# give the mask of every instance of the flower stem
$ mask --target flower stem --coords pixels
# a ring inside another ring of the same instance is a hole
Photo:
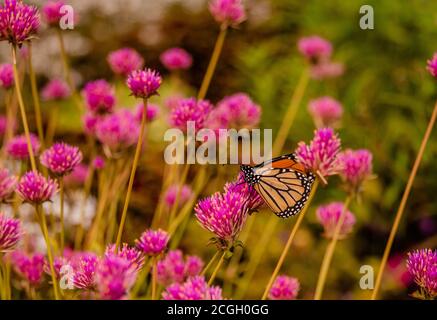
[[[143,141],[145,134],[147,107],[147,99],[144,99],[144,112],[142,113],[142,117],[139,137],[136,148],[133,162],[129,179],[128,187],[125,200],[118,232],[116,242],[116,246],[115,248],[117,251],[120,245],[123,231],[126,219],[128,207],[129,205],[132,189],[136,171],[138,164],[141,152]]]
[[[60,236],[60,251],[61,255],[63,254],[64,250],[65,232],[64,227],[64,181],[63,177],[60,177],[59,179],[60,193],[60,221],[61,225]]]
[[[206,266],[205,266],[200,275],[205,275],[207,271],[208,271],[215,261],[219,254],[219,251],[216,251],[215,253]]]
[[[405,189],[391,229],[390,233],[384,252],[381,262],[371,299],[374,300],[376,299],[379,291],[384,271],[393,243],[396,234],[410,193],[415,178],[420,164],[428,141],[437,117],[437,101],[434,107],[434,109],[426,130],[425,134],[423,138],[416,158],[412,169]]]
[[[153,257],[152,266],[152,287],[151,300],[156,300],[156,291],[157,273],[157,258],[155,257]]]
[[[138,277],[130,293],[130,297],[131,299],[135,299],[139,292],[146,279],[146,278],[149,273],[151,266],[150,260],[144,262],[144,265],[140,272]]]
[[[305,68],[302,72],[296,88],[291,99],[291,101],[283,120],[277,135],[273,145],[273,155],[275,156],[279,154],[283,148],[284,145],[290,130],[296,117],[301,102],[305,91],[307,87],[309,79],[309,71]]]
[[[35,116],[38,135],[41,145],[42,149],[44,149],[44,135],[42,121],[42,116],[40,103],[37,86],[35,73],[33,68],[32,57],[32,46],[30,40],[28,43],[28,48],[29,52],[28,61],[29,74],[31,85],[32,96],[35,110]]]
[[[13,63],[13,67],[14,81],[21,115],[23,126],[25,133],[31,166],[32,170],[35,171],[37,170],[35,159],[32,147],[30,136],[30,132],[27,119],[26,112],[21,91],[19,78],[17,66],[16,51],[16,46],[12,45],[11,46],[12,57]]]
[[[228,27],[227,24],[221,24],[220,32],[217,38],[213,52],[210,60],[198,94],[198,100],[204,99],[206,96],[211,80],[217,65],[218,60],[220,56],[226,36]]]
[[[329,269],[335,249],[340,233],[342,226],[343,226],[346,215],[352,196],[348,195],[343,206],[342,212],[336,225],[334,231],[332,238],[325,252],[320,271],[318,279],[315,293],[314,300],[320,300],[322,296],[324,287]]]
[[[213,282],[216,276],[224,261],[225,255],[226,255],[226,251],[224,250],[210,278],[208,282],[208,286],[210,286]]]
[[[59,295],[57,281],[54,268],[53,262],[54,262],[52,250],[48,233],[47,225],[44,212],[41,204],[36,204],[35,206],[37,214],[38,217],[41,225],[41,229],[46,243],[47,249],[47,255],[48,257],[51,276],[55,299],[59,301]]]
[[[315,194],[319,183],[317,178],[313,186],[310,196],[306,204],[299,215],[294,225],[286,244],[278,262],[273,273],[272,274],[263,294],[262,300],[266,300],[270,289],[280,270],[284,262],[286,257],[289,252],[295,236],[298,230],[308,208]]]

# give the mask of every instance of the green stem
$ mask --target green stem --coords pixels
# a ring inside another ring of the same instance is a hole
[[[333,233],[332,238],[325,252],[320,271],[318,279],[315,293],[314,300],[320,300],[322,296],[325,283],[335,249],[337,243],[339,238],[340,232],[344,222],[349,205],[353,196],[349,195],[344,203],[342,211]]]
[[[60,221],[61,225],[60,236],[60,249],[61,255],[63,255],[64,249],[65,234],[64,221],[64,181],[63,177],[59,177],[60,195]]]
[[[18,73],[17,65],[16,52],[16,46],[12,45],[11,46],[12,57],[13,63],[13,70],[15,86],[22,120],[23,126],[25,133],[31,166],[33,171],[37,171],[37,169],[34,155],[31,142],[29,128],[26,113],[20,86],[20,81]]]
[[[150,260],[144,262],[144,266],[141,270],[139,275],[133,288],[130,293],[130,295],[131,299],[135,299],[137,296],[145,281],[147,276],[149,273],[151,266]]]
[[[198,94],[198,100],[205,99],[210,83],[218,62],[223,46],[225,40],[228,27],[227,24],[222,24],[219,35],[218,35],[212,55],[204,77]]]
[[[141,125],[139,137],[136,148],[135,152],[134,159],[129,179],[128,187],[125,200],[118,232],[116,242],[116,251],[119,248],[126,219],[127,213],[128,208],[131,196],[132,189],[136,171],[141,153],[143,141],[145,134],[147,107],[147,99],[144,99],[144,111],[142,115]]]
[[[208,282],[209,287],[211,284],[212,286],[212,284],[216,277],[218,272],[222,265],[224,261],[226,253],[226,251],[224,250],[220,258],[220,259],[217,264]]]
[[[215,253],[208,263],[204,268],[201,273],[201,275],[205,275],[207,271],[208,271],[215,261],[219,254],[219,251],[216,251]]]
[[[319,183],[317,179],[314,183],[310,196],[307,202],[301,212],[298,216],[297,220],[294,225],[286,244],[278,262],[273,273],[272,274],[263,294],[262,300],[266,300],[271,287],[279,272],[284,262],[286,257],[289,252],[295,236],[298,230],[308,208],[316,192]]]
[[[152,266],[152,289],[151,300],[156,300],[157,297],[156,296],[157,274],[157,258],[155,257],[153,257]]]

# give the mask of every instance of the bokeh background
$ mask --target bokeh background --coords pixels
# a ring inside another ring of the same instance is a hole
[[[299,37],[316,34],[329,39],[335,45],[333,59],[346,65],[342,77],[321,81],[311,81],[286,144],[285,151],[293,151],[299,141],[308,141],[312,138],[314,125],[307,111],[307,100],[328,94],[342,102],[345,112],[339,132],[344,147],[369,149],[373,153],[375,178],[367,182],[360,200],[350,207],[357,217],[357,224],[352,235],[338,245],[326,285],[325,298],[370,298],[370,292],[359,288],[360,266],[369,264],[377,269],[398,204],[437,95],[435,80],[425,70],[426,61],[437,49],[437,2],[422,0],[401,1],[361,0],[247,0],[248,18],[239,28],[230,32],[207,96],[213,103],[234,92],[247,92],[262,108],[262,128],[272,128],[275,135],[305,62],[297,51],[296,44]],[[97,78],[111,79],[117,83],[118,106],[135,106],[123,83],[114,77],[106,61],[109,52],[124,46],[133,47],[143,55],[147,66],[160,70],[164,77],[164,86],[159,97],[153,100],[162,105],[165,98],[178,91],[187,96],[195,93],[201,82],[219,29],[208,11],[206,0],[69,0],[79,17],[74,30],[65,31],[66,45],[78,85]],[[437,247],[437,170],[435,158],[437,154],[437,130],[435,130],[428,145],[398,233],[384,280],[382,297],[387,298],[407,298],[413,287],[405,272],[405,253],[412,248]],[[281,272],[299,278],[302,286],[300,298],[312,298],[327,241],[321,237],[322,228],[316,222],[315,211],[317,205],[332,201],[342,201],[345,197],[338,178],[331,178],[327,187],[319,191],[308,213],[304,224]],[[162,153],[165,145],[161,135],[168,125],[164,117],[153,124],[146,166],[142,166],[138,174],[132,206],[134,214],[127,225],[126,241],[133,241],[149,224],[159,196],[164,163]],[[259,298],[282,250],[293,222],[291,218],[280,223],[244,298]],[[50,78],[63,74],[55,33],[48,29],[41,32],[40,39],[34,42],[35,66],[41,88]],[[190,70],[181,74],[184,83],[173,81],[159,61],[159,55],[165,48],[181,46],[193,55],[194,64]],[[215,249],[206,245],[211,234],[201,229],[193,217],[183,237],[181,246],[188,254],[212,255]],[[73,104],[66,103],[62,108],[58,137],[73,143],[84,142],[80,118]],[[244,247],[242,266],[238,272],[243,272],[271,212],[260,211]],[[373,6],[375,30],[360,30],[359,25],[359,8],[365,4]],[[212,179],[201,196],[206,196],[220,188]],[[229,166],[225,169],[229,181],[236,177],[238,166]],[[2,60],[7,62],[9,51],[4,49]],[[47,113],[52,106],[44,104]]]

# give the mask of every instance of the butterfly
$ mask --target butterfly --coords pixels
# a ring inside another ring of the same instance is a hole
[[[240,166],[245,182],[255,189],[274,213],[281,218],[287,218],[295,215],[299,213],[308,199],[315,177],[313,173],[307,171],[303,165],[298,162],[294,154],[287,154],[270,160],[254,166],[246,165]]]

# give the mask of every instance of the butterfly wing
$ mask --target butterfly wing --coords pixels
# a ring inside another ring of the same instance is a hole
[[[299,172],[304,173],[306,173],[305,167],[300,163],[297,160],[296,156],[292,153],[291,153],[274,158],[254,167],[255,169],[258,168],[275,168],[292,169]]]

